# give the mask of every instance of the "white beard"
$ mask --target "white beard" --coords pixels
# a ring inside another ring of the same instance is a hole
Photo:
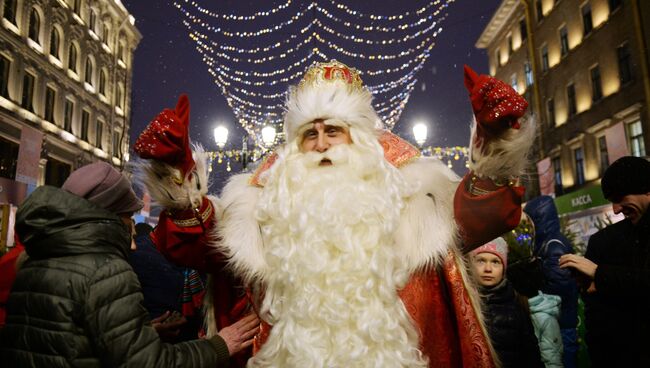
[[[384,160],[382,149],[374,138],[353,137],[355,144],[334,146],[323,155],[333,162],[333,166],[318,167],[323,156],[317,153],[299,153],[294,146],[285,158],[273,166],[258,203],[256,215],[261,227],[264,244],[264,260],[268,266],[263,281],[265,295],[261,309],[261,316],[273,326],[270,336],[260,351],[248,362],[250,367],[427,367],[427,360],[418,349],[418,334],[397,292],[408,280],[409,274],[394,244],[394,236],[404,204],[404,198],[413,193],[399,171]]]

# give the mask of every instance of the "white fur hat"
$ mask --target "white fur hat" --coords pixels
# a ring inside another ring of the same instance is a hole
[[[303,126],[317,119],[326,120],[330,119],[342,121],[350,127],[371,131],[382,126],[381,121],[371,104],[372,94],[363,85],[358,71],[335,60],[328,62],[317,62],[309,68],[298,85],[290,88],[284,118],[284,131],[287,142],[292,142],[299,134]]]

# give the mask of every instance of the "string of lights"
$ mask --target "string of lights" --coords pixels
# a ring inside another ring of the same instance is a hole
[[[469,156],[469,151],[468,147],[457,146],[449,147],[428,146],[420,149],[421,155],[429,157],[433,157],[447,163],[448,167],[452,167],[454,161],[464,160],[466,167]],[[243,158],[242,150],[236,149],[227,150],[213,151],[207,153],[211,161],[209,167],[210,172],[214,164],[220,165],[225,164],[227,172],[231,171],[231,161],[240,162]],[[252,162],[256,162],[263,158],[269,151],[265,149],[255,148],[246,151],[246,159]]]
[[[417,82],[417,73],[422,70],[442,30],[448,5],[455,0],[421,1],[416,8],[392,15],[372,14],[357,10],[336,0],[316,0],[304,3],[288,0],[277,6],[251,15],[222,14],[199,4],[198,0],[175,0],[173,4],[183,16],[183,23],[214,82],[235,114],[237,120],[258,145],[260,141],[260,129],[269,123],[281,132],[284,102],[289,85],[296,85],[306,69],[315,61],[336,59],[360,70],[365,84],[374,96],[373,104],[388,129],[392,129],[401,115]]]

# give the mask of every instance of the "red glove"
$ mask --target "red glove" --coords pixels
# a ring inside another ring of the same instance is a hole
[[[194,167],[195,163],[192,157],[189,141],[189,116],[190,108],[188,96],[184,94],[179,97],[175,110],[165,109],[152,120],[147,127],[140,135],[134,145],[134,150],[141,158],[161,161],[180,170],[182,175],[183,180]]]
[[[509,85],[497,79],[487,75],[479,75],[468,66],[464,65],[464,82],[466,87],[469,92],[472,106],[477,122],[477,140],[488,139],[496,137],[509,128],[519,129],[519,124],[518,119],[523,116],[528,105],[527,101],[522,97]]]

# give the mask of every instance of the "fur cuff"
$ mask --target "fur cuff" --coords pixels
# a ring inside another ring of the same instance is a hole
[[[136,179],[139,184],[147,189],[154,203],[168,209],[181,210],[196,208],[201,205],[203,197],[207,194],[208,182],[208,177],[207,173],[208,165],[208,155],[201,146],[194,146],[193,156],[196,166],[180,184],[178,184],[178,179],[181,175],[178,169],[162,162],[153,160],[139,160],[136,164]]]
[[[241,277],[245,284],[262,277],[267,266],[264,260],[263,242],[258,221],[255,217],[255,209],[261,192],[261,188],[250,185],[251,174],[241,174],[233,176],[223,190],[221,200],[222,211],[218,225],[218,235],[221,241],[218,245],[220,251],[229,259],[229,263],[235,274]]]
[[[469,168],[478,176],[482,178],[489,178],[496,181],[502,181],[511,178],[520,176],[524,173],[528,160],[529,151],[534,142],[536,127],[535,122],[530,118],[521,118],[521,129],[509,129],[503,133],[500,137],[484,142],[481,148],[475,146],[476,138],[476,121],[472,126],[472,131],[470,143],[470,157]]]

